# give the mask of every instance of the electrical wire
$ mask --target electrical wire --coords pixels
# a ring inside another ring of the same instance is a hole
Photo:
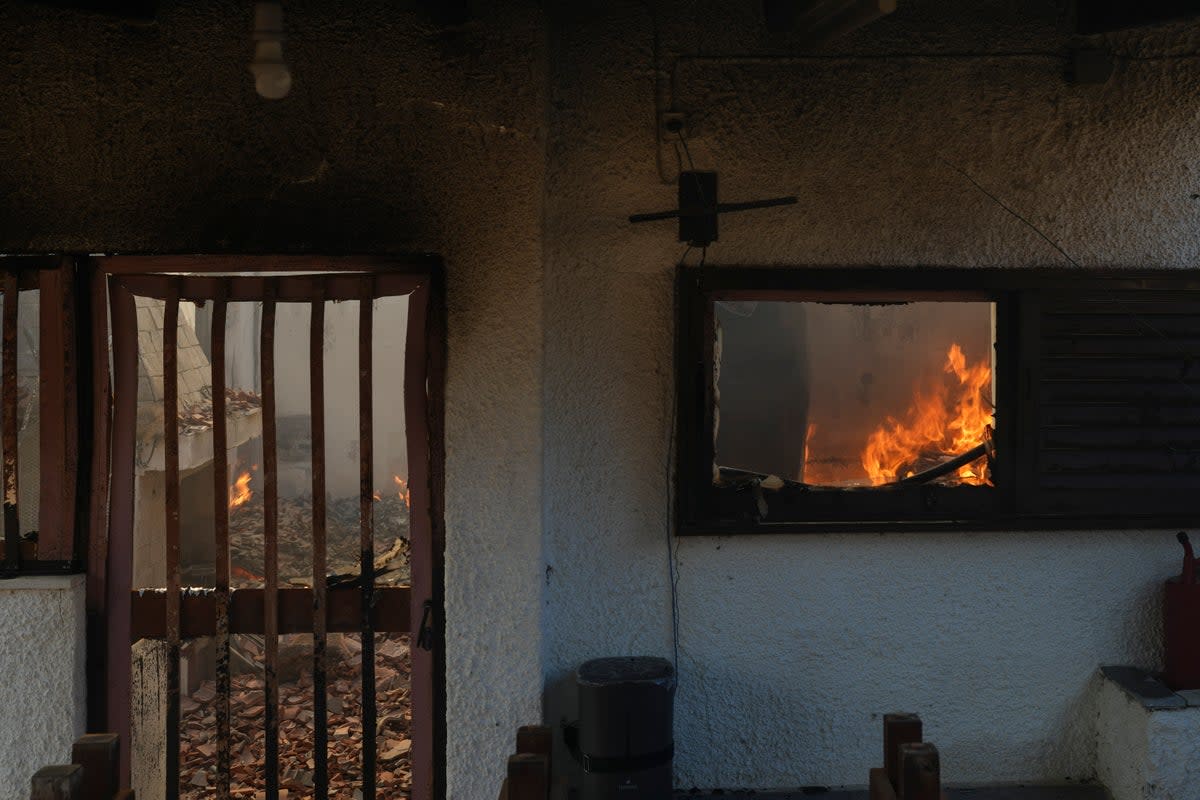
[[[963,177],[979,191],[1014,218],[1030,229],[1059,253],[1072,266],[1082,269],[1082,265],[1062,247],[1026,217],[1016,211],[994,194],[984,187],[963,169],[939,157],[939,161]],[[1126,316],[1152,334],[1163,340],[1178,355],[1189,360],[1195,359],[1196,354],[1181,349],[1164,333],[1147,320],[1133,311],[1125,310]],[[1193,395],[1200,395],[1196,387],[1176,376],[1173,381]],[[1114,294],[1108,293],[1108,299],[1118,304],[1122,301]]]
[[[695,171],[695,166],[687,144],[686,137],[683,135],[682,128],[676,132],[679,140],[682,146],[688,162],[690,170]]]
[[[670,405],[668,417],[669,421],[667,432],[668,443],[664,474],[666,489],[665,493],[666,497],[665,532],[667,549],[668,575],[670,587],[673,667],[675,671],[677,683],[679,679],[679,612],[678,583],[679,579],[677,542],[673,529],[674,522],[673,470],[674,455],[676,439],[675,433],[676,421],[676,398],[674,392],[668,394]]]
[[[674,391],[667,392],[667,454],[664,466],[664,481],[666,502],[664,531],[665,535],[671,610],[672,660],[678,684],[679,678],[679,610],[678,587],[679,576],[678,561],[678,543],[674,533],[674,517],[673,468],[675,459],[677,398],[678,387],[674,385]],[[681,267],[686,266],[686,259],[694,247],[687,245],[677,263]],[[672,325],[672,353],[677,345],[676,325]],[[673,300],[673,316],[678,317],[678,297]]]

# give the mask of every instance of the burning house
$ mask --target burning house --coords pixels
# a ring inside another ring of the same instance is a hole
[[[495,798],[545,800],[547,794],[775,792],[845,798],[977,797],[1022,800],[1198,800],[1200,591],[1191,546],[1200,476],[1200,237],[1196,236],[1200,5],[1156,0],[822,0],[465,3],[14,0],[0,5],[0,482],[4,495],[0,603],[0,800],[24,798],[38,769],[69,760],[76,740],[139,798]]]

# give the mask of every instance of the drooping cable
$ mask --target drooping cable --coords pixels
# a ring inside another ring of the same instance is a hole
[[[667,392],[667,453],[664,466],[665,508],[664,523],[671,609],[672,659],[677,681],[679,680],[679,617],[678,584],[679,577],[677,541],[674,535],[674,514],[673,469],[675,456],[677,396],[678,387],[674,386],[672,391]],[[689,244],[684,250],[678,261],[679,266],[686,266],[686,259],[693,248]],[[676,325],[672,324],[672,353],[677,345],[676,338]],[[678,316],[678,298],[673,301],[673,315]]]
[[[1074,267],[1083,269],[1081,265],[1061,246],[1030,220],[1012,208],[993,193],[984,187],[963,169],[939,157],[939,161],[963,177],[980,192],[1003,210],[1035,233],[1055,250],[1070,264]],[[1127,317],[1142,327],[1147,331],[1161,339],[1180,356],[1190,359],[1195,355],[1179,348],[1173,340],[1142,316],[1132,311],[1125,310]],[[1200,394],[1196,387],[1177,376],[1172,380],[1193,395]],[[1109,294],[1109,299],[1115,302],[1121,302],[1115,295]]]

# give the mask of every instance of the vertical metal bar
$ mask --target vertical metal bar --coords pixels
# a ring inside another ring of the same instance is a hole
[[[424,617],[424,603],[432,603],[431,621],[435,631],[439,626],[441,612],[439,604],[434,602],[434,553],[430,480],[430,429],[428,411],[429,344],[427,330],[430,290],[427,283],[408,296],[405,350],[404,407],[410,501],[410,618],[415,627]],[[410,638],[411,670],[410,675],[411,727],[412,800],[431,800],[435,797],[434,776],[434,651],[420,646],[415,635]]]
[[[87,545],[87,616],[88,620],[87,665],[88,730],[106,730],[108,725],[107,692],[109,623],[107,562],[108,558],[108,500],[112,405],[109,360],[108,290],[104,273],[90,259],[81,263],[81,271],[86,270],[86,277],[81,278],[81,294],[88,299],[87,304],[80,302],[80,312],[88,314],[87,325],[80,324],[81,339],[84,335],[90,348],[85,371],[90,374],[91,396],[91,440],[82,442],[90,448],[88,472],[80,475],[81,486],[87,487],[88,540]],[[85,351],[81,340],[81,355]]]
[[[3,504],[6,549],[5,553],[6,569],[19,570],[21,558],[20,549],[21,538],[18,502],[18,426],[17,345],[19,291],[17,273],[12,270],[5,270],[3,278],[2,360],[2,388],[2,411],[0,417],[2,428],[4,497]]]
[[[224,282],[214,299],[210,338],[213,435],[213,488],[214,492],[216,656],[216,687],[217,761],[216,792],[218,800],[230,800],[231,765],[230,699],[231,691],[229,612],[230,584],[229,521],[228,494],[229,490],[225,363],[227,306]]]
[[[83,514],[86,510],[81,480],[88,477],[86,462],[81,462],[83,451],[80,440],[81,423],[90,419],[90,414],[85,416],[85,404],[80,403],[79,383],[87,375],[80,369],[87,356],[78,333],[79,310],[77,306],[76,283],[78,278],[75,257],[63,256],[56,272],[60,275],[62,284],[58,297],[58,315],[63,333],[63,356],[60,375],[64,385],[63,392],[62,432],[65,476],[62,487],[64,557],[69,559],[73,569],[83,568],[86,557],[86,520]]]
[[[430,564],[436,626],[431,637],[433,656],[428,683],[432,697],[429,709],[433,732],[433,750],[424,767],[432,773],[430,799],[445,797],[447,793],[445,765],[447,761],[446,696],[446,660],[444,643],[445,573],[445,490],[445,399],[447,340],[446,278],[444,269],[439,265],[429,271],[425,284],[428,288],[425,347],[427,406],[425,421],[425,445],[428,449],[429,476],[428,487],[428,509]]]
[[[131,598],[133,559],[133,530],[135,491],[135,462],[138,385],[138,330],[134,296],[116,280],[109,283],[113,345],[113,397],[112,460],[108,528],[109,536],[105,570],[107,589],[107,730],[117,733],[123,742],[131,743],[131,647],[132,639]],[[121,748],[121,785],[130,786],[131,746]]]
[[[180,658],[181,626],[180,523],[178,362],[177,345],[178,341],[179,287],[177,280],[170,280],[165,304],[163,330],[163,403],[164,437],[166,602],[167,684],[166,737],[166,797],[170,800],[179,796],[180,755]]]
[[[265,281],[260,340],[263,429],[264,523],[264,563],[265,580],[264,603],[265,697],[265,738],[266,800],[279,800],[279,721],[277,668],[278,656],[278,496],[277,445],[275,390],[275,358],[276,286],[273,278]]]
[[[324,359],[324,292],[322,287],[311,305],[310,328],[310,387],[313,541],[313,691],[314,713],[314,800],[326,800],[328,796],[328,737],[326,659],[327,634],[326,587],[326,497],[325,446]]]
[[[66,560],[71,557],[73,533],[69,526],[69,509],[64,501],[65,485],[68,475],[64,422],[66,418],[66,345],[62,297],[64,293],[63,276],[59,270],[46,269],[38,272],[39,304],[39,347],[38,354],[39,386],[38,398],[39,412],[39,495],[37,556],[39,560]]]
[[[371,617],[374,596],[373,487],[373,422],[372,385],[373,281],[364,277],[359,313],[360,521],[360,577],[362,594],[361,649],[363,762],[362,793],[364,800],[375,800],[376,725],[375,646]]]

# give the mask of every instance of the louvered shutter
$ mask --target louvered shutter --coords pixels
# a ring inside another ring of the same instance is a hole
[[[1170,281],[1123,282],[1110,289],[1093,282],[1083,290],[1045,289],[1024,292],[1021,301],[1021,377],[1018,412],[1023,430],[1020,444],[1031,458],[1018,458],[1016,499],[1021,516],[1119,520],[1123,524],[1162,525],[1200,510],[1200,290],[1180,280],[1180,289],[1170,289]]]

